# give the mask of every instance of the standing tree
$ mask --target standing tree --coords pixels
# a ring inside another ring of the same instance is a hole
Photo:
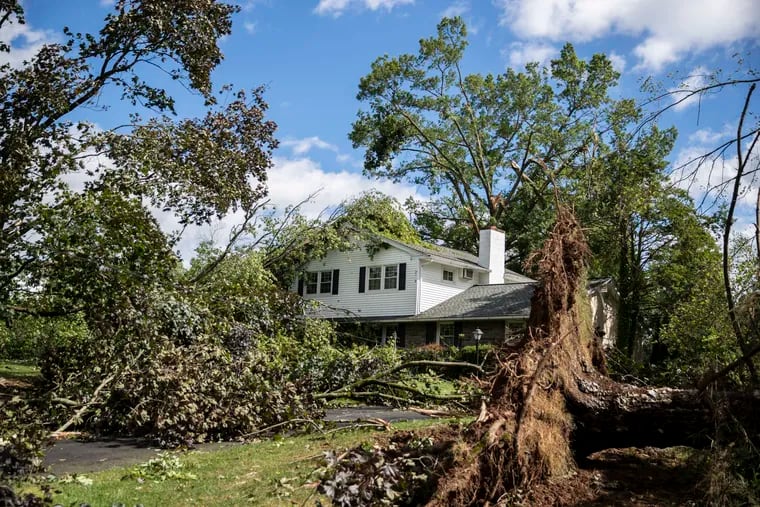
[[[234,209],[252,210],[266,193],[265,182],[271,151],[276,145],[273,123],[264,119],[265,104],[258,89],[249,97],[241,92],[225,107],[210,109],[205,118],[176,121],[166,114],[174,111],[174,100],[160,80],[153,84],[142,77],[147,69],[157,67],[204,98],[210,108],[216,104],[209,75],[222,58],[217,39],[230,33],[231,16],[238,8],[225,3],[193,0],[174,2],[120,0],[97,34],[73,33],[65,29],[65,43],[44,45],[31,60],[17,67],[6,64],[0,67],[0,87],[3,97],[0,112],[0,302],[0,314],[6,318],[16,311],[47,316],[88,310],[91,315],[102,314],[103,302],[121,297],[126,306],[135,306],[134,296],[165,277],[177,261],[171,250],[173,239],[162,233],[147,206],[175,213],[181,225],[203,224]],[[120,89],[123,101],[136,107],[126,126],[105,133],[90,122],[70,119],[87,108],[97,108],[104,90]],[[25,22],[20,2],[4,2],[0,7],[0,24]],[[73,173],[88,180],[83,191],[72,190],[66,182]],[[144,122],[137,113],[150,110],[158,115]],[[3,43],[0,49],[12,53],[11,44]]]
[[[429,206],[418,208],[418,223],[429,226],[425,232],[426,239],[445,240],[452,246],[470,248],[483,225],[504,223],[518,209],[528,217],[552,202],[547,190],[551,181],[561,184],[579,170],[593,153],[606,124],[605,111],[609,103],[608,90],[617,83],[618,74],[604,55],[595,55],[588,61],[579,60],[570,44],[564,47],[559,58],[551,63],[551,74],[532,63],[522,72],[508,71],[498,75],[463,74],[461,63],[467,45],[465,25],[460,18],[445,18],[439,23],[437,36],[421,40],[418,54],[379,58],[373,63],[371,72],[360,80],[358,99],[368,104],[368,110],[360,112],[350,135],[354,147],[366,147],[364,171],[370,176],[409,181],[429,188],[435,197]],[[508,250],[519,243],[519,236],[508,227]]]

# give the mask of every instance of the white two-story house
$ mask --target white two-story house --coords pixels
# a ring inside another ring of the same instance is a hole
[[[311,316],[351,323],[361,323],[374,328],[380,341],[394,335],[399,346],[415,346],[434,343],[462,346],[474,343],[474,331],[481,330],[483,342],[499,343],[524,326],[530,311],[530,301],[537,281],[504,268],[505,237],[503,232],[495,227],[480,231],[479,255],[437,246],[405,243],[385,237],[368,249],[366,243],[358,244],[356,249],[348,251],[331,251],[324,258],[309,262],[295,288],[306,299],[316,302],[310,312]]]

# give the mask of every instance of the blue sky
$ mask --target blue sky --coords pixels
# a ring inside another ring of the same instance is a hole
[[[297,202],[322,187],[319,197],[305,209],[312,214],[366,189],[377,188],[402,200],[409,195],[426,196],[426,189],[367,179],[361,175],[362,152],[353,150],[346,136],[361,105],[355,98],[359,79],[368,72],[373,60],[384,54],[416,53],[419,38],[431,36],[442,15],[461,15],[467,23],[471,38],[463,68],[470,73],[500,73],[508,67],[521,68],[530,60],[548,62],[568,40],[583,58],[600,51],[608,54],[623,75],[617,95],[637,97],[640,80],[650,76],[668,88],[699,85],[711,71],[737,69],[734,53],[745,54],[745,67],[760,68],[760,4],[755,0],[353,0],[247,0],[234,20],[233,34],[220,43],[226,59],[213,75],[217,84],[231,83],[239,89],[266,85],[271,118],[278,123],[281,143],[270,178],[271,200],[281,206]],[[4,29],[0,37],[13,42],[14,52],[1,58],[20,61],[44,42],[61,38],[64,24],[76,31],[96,31],[113,2],[106,0],[25,0],[27,26]],[[676,107],[659,121],[662,126],[677,126],[680,136],[672,157],[675,166],[734,134],[745,88]],[[703,168],[691,190],[695,198],[734,169],[733,151],[712,173]],[[106,112],[86,111],[86,118],[105,128],[123,120],[126,109],[116,103]],[[213,230],[190,231],[182,246],[185,252],[203,236],[221,238],[234,220],[232,216]],[[179,116],[202,114],[199,100],[178,92]],[[749,213],[758,185],[755,181],[747,191],[741,212]],[[756,98],[752,110],[756,123],[758,110]],[[749,231],[747,217],[739,226]]]

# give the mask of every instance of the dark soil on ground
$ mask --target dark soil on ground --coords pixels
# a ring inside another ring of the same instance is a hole
[[[595,507],[618,506],[646,507],[653,506],[692,506],[704,504],[703,483],[705,464],[702,452],[683,447],[675,447],[662,449],[647,447],[641,448],[609,449],[592,454],[582,463],[582,467],[575,476],[535,489],[529,496],[529,504],[537,507],[561,505],[568,507],[591,506]]]

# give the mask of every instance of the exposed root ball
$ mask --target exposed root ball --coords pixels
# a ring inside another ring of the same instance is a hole
[[[508,502],[517,488],[524,488],[537,481],[564,476],[575,470],[569,439],[572,427],[572,419],[565,405],[568,392],[576,389],[574,373],[595,371],[592,360],[593,338],[586,299],[586,264],[589,250],[582,230],[569,207],[559,207],[557,221],[542,249],[532,255],[528,262],[537,272],[541,285],[534,293],[526,338],[517,350],[502,351],[504,359],[491,381],[490,402],[467,435],[474,455],[463,461],[440,482],[437,493],[429,505],[486,505],[491,503]]]

